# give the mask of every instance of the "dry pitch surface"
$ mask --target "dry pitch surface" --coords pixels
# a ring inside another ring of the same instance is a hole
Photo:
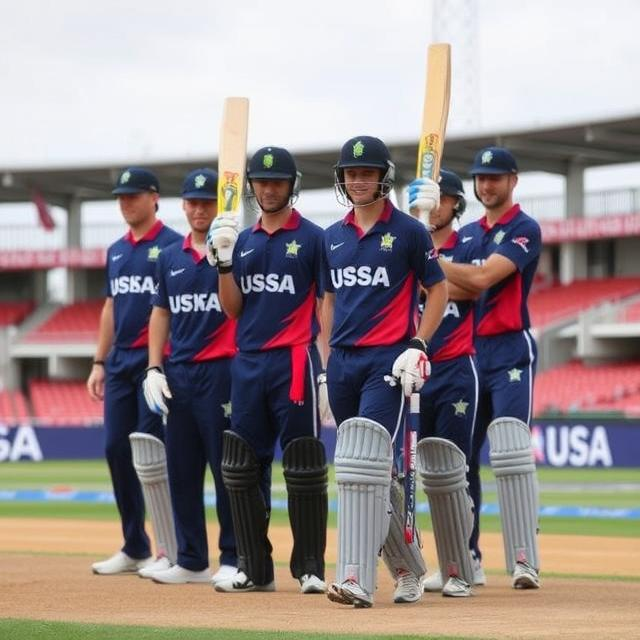
[[[329,633],[451,635],[488,638],[561,638],[565,640],[591,638],[640,638],[640,552],[637,539],[541,535],[543,589],[524,592],[512,590],[507,576],[502,573],[502,543],[499,535],[487,534],[482,538],[490,584],[476,590],[476,596],[468,599],[450,599],[427,593],[419,604],[407,605],[392,604],[393,585],[384,566],[380,562],[379,587],[373,609],[359,610],[330,603],[324,596],[300,595],[286,567],[292,538],[287,528],[274,528],[271,533],[275,559],[281,564],[276,573],[277,593],[262,594],[219,594],[207,585],[160,586],[136,576],[93,576],[89,563],[113,553],[119,539],[118,525],[110,522],[5,518],[0,521],[0,592],[2,596],[2,617],[141,625],[305,631]],[[327,562],[335,563],[335,532],[329,532]],[[425,541],[425,557],[433,562],[436,556],[430,534]],[[217,540],[217,529],[210,527],[210,540]],[[570,575],[570,577],[545,577],[545,573]],[[629,582],[616,577],[636,577]]]

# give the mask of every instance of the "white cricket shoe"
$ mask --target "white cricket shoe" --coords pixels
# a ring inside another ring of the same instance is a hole
[[[238,571],[237,567],[231,565],[221,564],[217,572],[211,577],[211,582],[214,587],[219,582],[227,581],[231,579],[235,576]]]
[[[443,583],[442,576],[440,571],[437,571],[432,574],[428,576],[423,579],[423,590],[426,592],[438,592],[442,591],[443,587]]]
[[[474,586],[482,586],[486,585],[487,579],[480,559],[479,559],[472,550],[471,554],[473,573],[473,582]]]
[[[459,577],[455,576],[450,576],[442,589],[442,595],[446,597],[468,597],[472,595],[472,590],[469,584]]]
[[[327,591],[327,595],[330,601],[340,603],[338,604],[352,605],[356,608],[370,608],[373,604],[373,597],[365,591],[358,583],[352,580],[347,580],[340,584],[336,583],[331,584]]]
[[[189,570],[178,565],[175,565],[170,568],[163,571],[158,571],[152,574],[151,578],[154,582],[162,584],[176,584],[199,583],[208,583],[212,580],[209,568],[199,571]]]
[[[164,571],[172,567],[172,565],[169,559],[165,556],[161,556],[156,558],[152,563],[142,568],[137,571],[139,577],[147,579],[151,578],[153,574],[158,571]]]
[[[443,590],[444,585],[440,571],[437,571],[423,579],[423,588],[425,592],[438,592]],[[482,586],[486,585],[487,579],[480,560],[479,561],[472,552],[473,584],[475,586]]]
[[[414,573],[407,572],[403,575],[398,575],[396,583],[396,588],[394,592],[394,603],[411,603],[419,601],[422,597],[423,589],[420,578],[418,578]]]
[[[512,586],[516,589],[537,589],[541,587],[538,571],[525,561],[517,561],[512,576]]]
[[[232,577],[224,581],[217,582],[214,586],[215,590],[220,592],[231,593],[256,592],[275,592],[275,582],[273,581],[264,585],[256,585],[243,571],[239,570]]]
[[[124,573],[132,573],[152,563],[154,558],[150,557],[142,559],[136,559],[129,556],[121,551],[119,551],[106,560],[97,562],[92,564],[92,570],[95,574],[104,575],[114,575]]]
[[[301,593],[306,594],[321,594],[327,592],[327,587],[325,582],[314,574],[304,574],[299,580],[301,587]]]

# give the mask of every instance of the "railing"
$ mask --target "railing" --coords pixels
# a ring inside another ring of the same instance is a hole
[[[0,250],[21,249],[58,249],[66,246],[66,219],[52,231],[47,231],[32,222],[4,224],[0,215]],[[591,217],[640,212],[640,187],[632,188],[604,190],[585,194],[585,217]],[[105,247],[120,235],[124,234],[125,228],[121,222],[96,223],[84,220],[81,232],[81,246],[85,248]],[[539,220],[564,218],[564,195],[543,195],[518,198],[523,209]],[[331,211],[304,213],[324,228],[342,216],[340,209],[337,207]],[[472,194],[468,194],[468,211],[463,218],[468,221],[479,217],[482,212],[482,205],[475,200]],[[171,217],[163,216],[163,221],[180,232],[184,232],[188,229],[183,215]]]

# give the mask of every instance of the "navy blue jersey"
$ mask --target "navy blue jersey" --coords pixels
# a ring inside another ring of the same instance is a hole
[[[151,310],[151,297],[155,289],[155,271],[157,261],[163,249],[181,240],[182,236],[158,220],[144,236],[136,241],[131,231],[111,245],[107,252],[106,276],[107,280],[107,296],[113,298],[114,320],[114,346],[118,348],[139,348],[146,347],[148,343],[148,322]]]
[[[541,248],[541,231],[537,222],[521,210],[520,205],[516,204],[493,225],[489,226],[486,216],[463,227],[460,232],[461,242],[468,243],[473,264],[481,264],[495,253],[503,256],[513,262],[517,268],[513,274],[491,287],[483,293],[476,306],[476,335],[481,336],[489,336],[530,328],[530,322],[527,305],[527,301],[539,259]]]
[[[473,322],[474,316],[473,312],[475,303],[473,300],[449,300],[445,309],[442,322],[429,343],[429,351],[430,359],[435,362],[444,361],[464,355],[471,355],[475,353],[473,342],[474,332]],[[452,262],[461,263],[470,262],[469,251],[471,241],[461,242],[459,234],[455,230],[438,250],[440,258]]]
[[[316,299],[323,296],[322,275],[322,247],[323,229],[304,218],[294,209],[286,224],[272,234],[265,231],[260,222],[240,233],[233,255],[233,275],[242,293],[243,305],[237,328],[237,345],[242,352],[257,351],[310,344],[320,331],[316,315]]]
[[[381,217],[366,234],[357,224],[353,210],[342,220],[331,225],[325,232],[325,282],[327,291],[335,293],[335,302],[331,346],[345,347],[386,346],[395,344],[413,337],[417,327],[417,302],[418,282],[427,288],[444,279],[430,236],[423,224],[397,209],[388,200]]]
[[[236,353],[235,336],[236,321],[227,318],[222,309],[218,297],[218,271],[209,265],[204,255],[200,255],[193,247],[190,233],[182,243],[176,243],[162,252],[158,260],[156,274],[157,290],[152,299],[152,305],[171,310],[170,337],[170,362],[197,362],[232,357]]]

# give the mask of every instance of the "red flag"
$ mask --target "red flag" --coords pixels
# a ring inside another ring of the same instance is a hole
[[[55,228],[55,222],[50,212],[49,207],[44,197],[40,191],[34,189],[31,193],[31,197],[32,201],[36,207],[40,222],[44,229],[50,231]]]

